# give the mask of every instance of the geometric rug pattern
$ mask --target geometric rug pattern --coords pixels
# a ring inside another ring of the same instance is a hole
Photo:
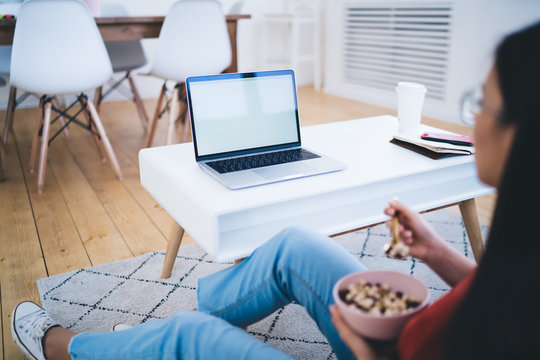
[[[37,282],[42,305],[60,324],[73,331],[80,332],[86,331],[95,332],[107,331],[116,323],[136,324],[168,317],[180,311],[188,311],[196,306],[196,284],[198,279],[230,266],[233,263],[216,263],[197,244],[181,247],[170,279],[160,279],[165,252],[152,252],[130,259],[88,268],[41,279]],[[257,338],[299,359],[335,359],[334,353],[307,313],[298,305],[292,304],[280,309],[271,315],[248,328],[248,332]],[[444,294],[450,288],[441,280],[422,262],[414,259],[396,260],[387,258],[382,251],[382,246],[390,240],[388,229],[383,225],[332,238],[328,241],[337,241],[371,269],[383,269],[396,270],[415,276],[428,285],[432,301]],[[445,210],[441,210],[423,215],[446,241],[469,258],[473,258],[461,216]],[[483,227],[484,240],[487,235],[487,228]]]

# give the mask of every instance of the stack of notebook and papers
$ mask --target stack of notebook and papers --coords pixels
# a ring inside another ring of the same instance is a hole
[[[419,135],[409,135],[399,134],[394,136],[390,142],[397,145],[414,151],[434,159],[438,159],[452,156],[467,155],[473,155],[475,150],[473,146],[462,146],[445,143],[426,140],[422,139]]]

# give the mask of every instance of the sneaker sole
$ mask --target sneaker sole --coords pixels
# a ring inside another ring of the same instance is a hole
[[[14,325],[15,313],[18,307],[18,306],[12,311],[10,324],[11,330],[12,338],[15,343],[21,352],[29,359],[38,360],[35,356],[31,354],[24,344],[21,341],[16,333]]]
[[[126,324],[120,323],[116,323],[111,327],[110,331],[115,332],[126,330],[131,328],[134,327]],[[125,325],[129,326],[123,329],[118,329],[119,324],[120,325]]]

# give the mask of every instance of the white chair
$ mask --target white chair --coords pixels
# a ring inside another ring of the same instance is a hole
[[[10,88],[6,110],[6,114],[2,138],[0,142],[7,146],[7,142],[9,131],[13,131],[13,127],[14,115],[16,107],[22,103],[31,96],[39,99],[39,95],[25,91],[17,97],[17,88],[10,84]],[[7,85],[6,79],[9,81],[11,60],[11,52],[12,48],[10,45],[0,46],[0,84],[1,87]],[[60,108],[60,105],[55,97],[51,100],[56,107]],[[70,136],[69,131],[66,126],[63,131],[68,139]],[[63,116],[59,116],[59,120],[63,127],[65,124]]]
[[[123,94],[135,103],[139,114],[140,121],[144,131],[146,131],[148,124],[148,116],[132,75],[131,72],[142,67],[148,63],[140,41],[138,40],[131,40],[129,41],[116,41],[104,42],[109,55],[114,73],[125,73],[122,77],[116,80],[111,79],[107,82],[108,88],[104,93],[103,87],[97,87],[94,97],[94,104],[99,113],[100,105],[104,98],[115,90]],[[121,4],[113,3],[114,4],[104,3],[101,6],[101,17],[116,16],[128,16],[127,12]],[[129,92],[124,92],[121,86],[127,79],[129,86]]]
[[[17,91],[16,87],[10,86],[10,88],[6,110],[6,117],[5,119],[3,133],[1,141],[5,145],[7,145],[8,133],[13,130],[13,125],[15,108],[31,96],[39,98],[36,94],[32,94],[28,92],[24,92],[17,98]],[[12,45],[2,45],[0,48],[0,86],[4,86],[8,85],[10,73]],[[5,14],[11,14],[17,16],[21,4],[18,2],[14,2],[10,3],[0,3],[0,13]],[[64,128],[65,135],[69,138],[69,130]],[[64,125],[64,121],[63,117],[60,117],[61,124]],[[59,106],[54,98],[55,106]]]
[[[184,119],[184,132],[181,141],[187,138],[189,130],[189,122],[186,117],[185,94],[185,78],[192,75],[214,74],[223,72],[231,63],[231,46],[225,18],[219,2],[215,0],[182,0],[174,3],[165,18],[159,37],[156,51],[153,60],[150,73],[165,80],[160,93],[148,138],[147,147],[152,145],[157,123],[163,113],[162,106],[167,89],[167,79],[176,82],[172,95],[167,102],[165,109],[170,105],[169,122],[167,136],[167,145],[172,143],[177,119]],[[184,103],[184,108],[178,117],[180,100]]]
[[[121,180],[122,175],[118,162],[94,105],[84,94],[85,90],[94,89],[104,84],[112,75],[112,67],[99,31],[85,3],[80,0],[28,0],[20,6],[13,42],[10,75],[12,85],[26,91],[43,95],[40,101],[41,113],[35,127],[30,162],[30,171],[34,170],[39,134],[42,130],[42,138],[38,177],[38,193],[43,191],[47,154],[50,143],[56,134],[49,138],[52,111],[56,111],[69,118],[68,126],[72,121],[83,125],[92,132],[99,149],[102,143],[117,175]],[[79,94],[76,101],[66,109],[68,109],[78,102],[88,119],[88,124],[84,124],[51,104],[53,96],[61,94]]]
[[[232,15],[235,14],[240,14],[244,4],[244,2],[243,0],[239,0],[235,2],[234,2],[229,9],[228,14]]]

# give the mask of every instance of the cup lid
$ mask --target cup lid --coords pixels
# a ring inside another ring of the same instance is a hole
[[[425,86],[421,84],[412,82],[398,82],[398,84],[395,90],[398,91],[421,92],[426,92],[427,90]]]

